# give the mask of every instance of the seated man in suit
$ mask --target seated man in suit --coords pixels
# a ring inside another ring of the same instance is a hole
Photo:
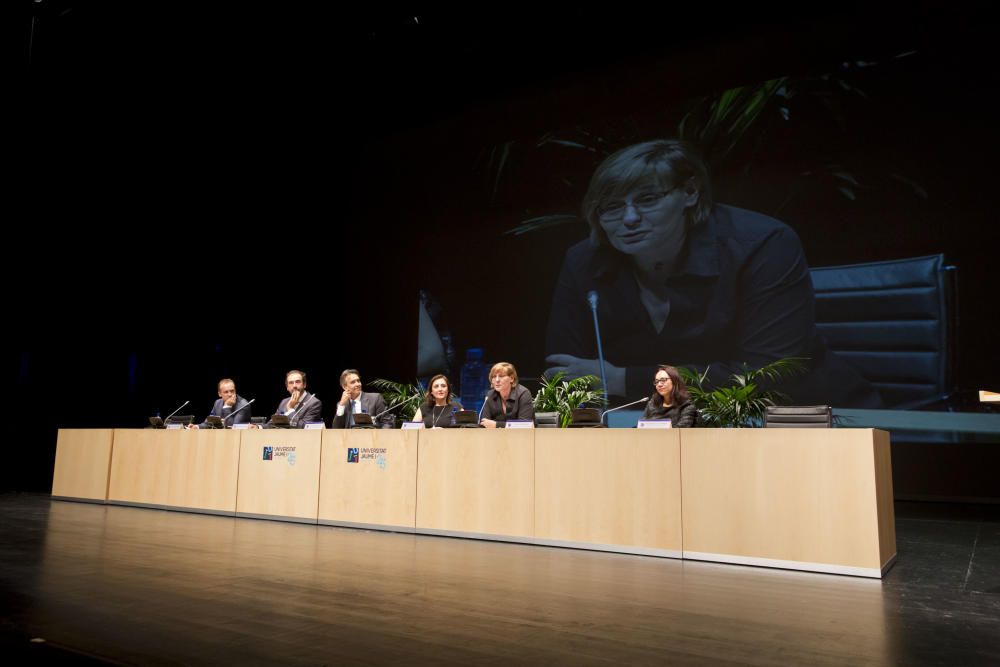
[[[212,409],[208,416],[214,416],[221,417],[225,426],[230,426],[236,423],[249,423],[251,419],[251,409],[247,407],[248,401],[236,393],[234,380],[226,378],[220,381],[218,385],[218,393],[219,399],[215,401]],[[199,425],[191,425],[187,428],[195,429],[206,426],[205,422]],[[228,418],[235,412],[235,416],[230,419]]]
[[[337,406],[337,412],[332,424],[332,428],[349,428],[354,422],[353,415],[359,413],[366,413],[372,417],[376,427],[381,428],[392,428],[394,424],[394,416],[390,413],[386,413],[386,407],[385,402],[381,394],[363,392],[359,372],[353,368],[342,371],[340,382],[344,391],[342,397]]]
[[[288,416],[289,425],[294,428],[303,428],[307,422],[317,422],[322,421],[322,405],[320,400],[314,395],[306,391],[306,375],[303,371],[293,370],[286,373],[286,387],[290,396],[280,402],[275,414]]]

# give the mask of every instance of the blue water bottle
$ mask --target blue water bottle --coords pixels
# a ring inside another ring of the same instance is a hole
[[[483,361],[483,348],[471,348],[467,350],[466,361],[461,368],[460,377],[461,402],[464,409],[478,412],[482,407],[486,392],[489,387],[488,368]]]

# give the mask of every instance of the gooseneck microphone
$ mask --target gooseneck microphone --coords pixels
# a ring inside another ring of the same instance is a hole
[[[190,401],[186,401],[163,420],[165,424],[176,414],[187,405],[191,402]]]
[[[245,404],[239,408],[238,408],[222,419],[224,425],[228,419],[229,419],[244,409],[250,406],[256,399],[255,398],[250,400]]]
[[[491,391],[493,391],[491,387],[485,392],[483,404],[480,409],[477,421],[477,424],[482,421],[482,415],[484,410]]]
[[[604,397],[604,405],[608,406],[608,387],[604,357],[598,317],[598,304],[599,298],[596,290],[590,290],[587,295],[587,300],[591,309],[593,318],[598,357],[600,366],[601,379],[603,387]]]
[[[399,402],[389,407],[384,410],[373,416],[372,421],[377,422],[378,418],[382,416],[396,408],[406,404],[414,400],[414,399],[423,398],[423,396],[419,394],[415,394],[409,398]]]
[[[606,415],[612,412],[628,407],[641,403],[647,402],[651,399],[648,397],[644,397],[637,400],[617,407],[606,410],[601,414],[601,423],[604,423],[604,419]]]

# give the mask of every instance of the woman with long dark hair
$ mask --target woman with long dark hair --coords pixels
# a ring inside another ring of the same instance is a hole
[[[456,401],[452,400],[452,395],[450,382],[444,374],[434,375],[429,384],[429,388],[425,396],[425,400],[415,413],[413,421],[423,421],[425,428],[440,428],[455,425],[455,413],[464,408]]]
[[[671,419],[671,427],[680,428],[695,427],[697,423],[697,410],[683,381],[675,367],[667,365],[660,365],[654,377],[654,384],[655,392],[647,403],[643,416],[644,420],[654,420]]]

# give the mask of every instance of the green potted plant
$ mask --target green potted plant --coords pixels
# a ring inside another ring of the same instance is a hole
[[[757,369],[752,369],[744,364],[741,371],[730,376],[731,386],[715,387],[706,386],[707,368],[700,374],[685,367],[677,368],[688,389],[692,400],[699,410],[699,426],[731,428],[762,427],[766,407],[791,400],[782,392],[759,387],[761,382],[772,383],[805,373],[804,358],[783,358]]]
[[[543,412],[556,412],[559,416],[559,428],[567,428],[570,422],[572,410],[579,407],[596,406],[603,405],[604,397],[603,391],[598,388],[600,381],[596,376],[586,375],[570,380],[564,380],[565,373],[561,371],[550,378],[542,376],[539,389],[534,398],[533,403],[536,413]]]
[[[397,427],[401,421],[412,421],[413,417],[421,402],[419,397],[425,396],[426,390],[415,384],[405,384],[379,378],[372,381],[371,385],[379,390],[386,402],[387,407],[399,404],[405,401],[405,404],[400,406],[396,414]]]

